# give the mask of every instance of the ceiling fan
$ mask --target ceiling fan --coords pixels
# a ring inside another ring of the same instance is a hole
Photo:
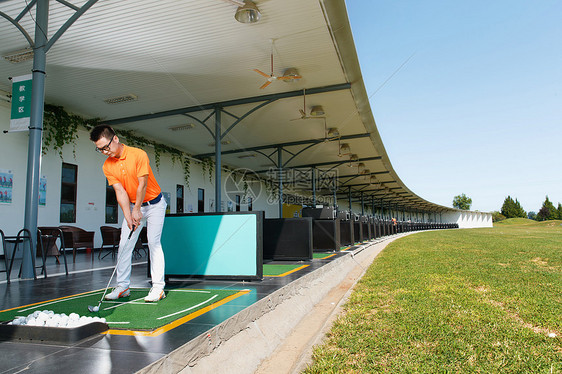
[[[272,38],[271,43],[271,52],[270,56],[271,64],[271,72],[269,75],[258,69],[253,69],[253,70],[267,79],[267,80],[259,89],[263,89],[269,85],[276,80],[284,80],[286,81],[303,78],[299,75],[291,74],[280,76],[276,76],[274,73],[274,64],[273,45],[274,41]],[[296,69],[291,69],[294,70]]]

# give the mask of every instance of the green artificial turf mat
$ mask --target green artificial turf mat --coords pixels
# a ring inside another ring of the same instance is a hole
[[[293,265],[277,264],[264,264],[263,267],[263,275],[266,276],[279,276],[289,272],[291,272],[303,266],[302,264]]]
[[[52,310],[56,313],[76,313],[82,316],[97,316],[106,318],[108,324],[111,329],[142,330],[153,330],[173,322],[178,319],[202,309],[240,292],[239,290],[207,290],[177,289],[165,290],[167,297],[155,303],[145,303],[144,298],[150,289],[131,289],[130,296],[113,301],[102,301],[99,313],[89,313],[88,305],[97,306],[101,297],[103,290],[81,294],[12,309],[0,312],[0,321],[10,321],[16,316],[26,316],[36,310]]]
[[[334,255],[334,253],[313,253],[313,258],[316,259],[323,259]]]

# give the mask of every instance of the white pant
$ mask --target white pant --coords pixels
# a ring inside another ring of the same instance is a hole
[[[118,286],[125,288],[129,287],[132,261],[132,254],[142,228],[146,223],[147,227],[147,234],[150,257],[152,286],[154,288],[163,289],[165,285],[164,275],[165,265],[164,255],[161,244],[161,236],[167,204],[163,196],[157,204],[140,207],[143,217],[139,226],[135,230],[129,240],[127,240],[130,230],[125,219],[123,219],[119,248],[116,274]]]

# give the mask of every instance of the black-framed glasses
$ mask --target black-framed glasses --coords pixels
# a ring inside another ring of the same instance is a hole
[[[100,153],[102,153],[110,150],[110,146],[112,142],[114,137],[112,137],[108,144],[100,148],[96,147],[96,151]]]

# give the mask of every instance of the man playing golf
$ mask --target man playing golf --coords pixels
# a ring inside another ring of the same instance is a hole
[[[97,151],[107,156],[102,169],[109,183],[115,190],[117,201],[123,212],[124,218],[122,225],[116,270],[117,278],[117,287],[110,293],[104,296],[106,300],[115,300],[119,298],[129,296],[130,292],[129,288],[131,271],[132,253],[143,224],[147,223],[147,234],[150,256],[152,288],[144,300],[148,302],[156,302],[165,297],[164,288],[164,257],[160,239],[162,231],[167,203],[162,197],[161,190],[152,172],[146,152],[140,149],[127,146],[120,142],[113,129],[106,125],[98,125],[90,132],[90,140],[94,142]],[[134,230],[132,236],[128,239],[131,230]]]

